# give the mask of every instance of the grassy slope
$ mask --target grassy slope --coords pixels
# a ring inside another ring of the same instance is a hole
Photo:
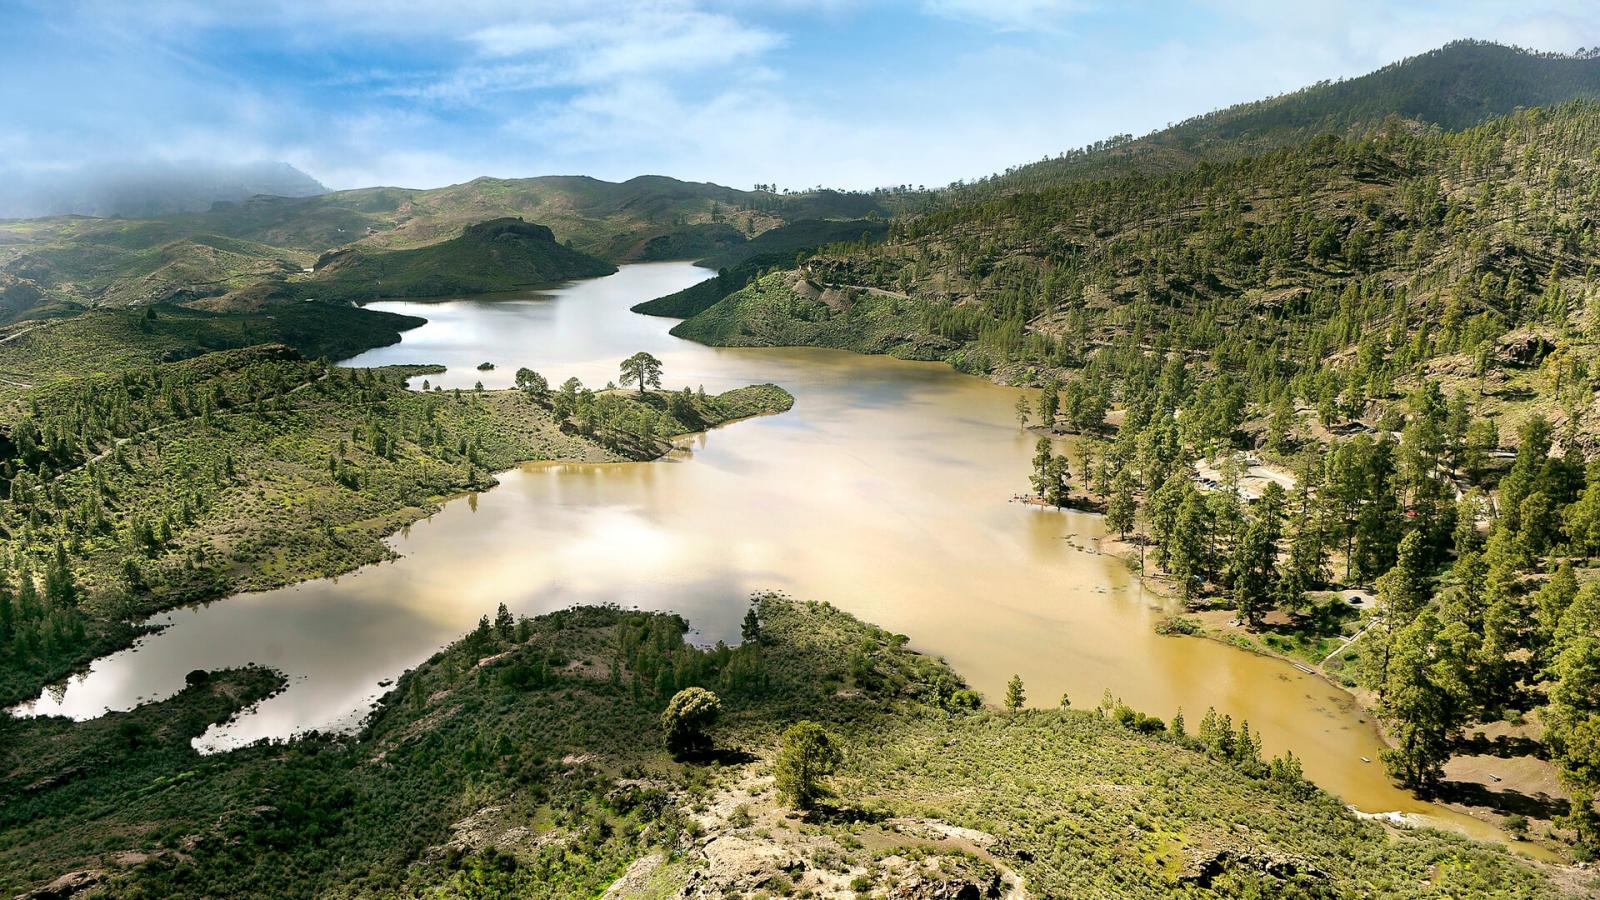
[[[616,266],[557,243],[547,228],[507,217],[467,226],[459,237],[415,249],[380,251],[353,248],[323,257],[313,278],[295,285],[297,293],[325,300],[360,301],[386,297],[426,297],[506,291],[580,278],[597,277],[615,273]]]
[[[278,896],[501,895],[594,896],[643,856],[642,876],[665,894],[691,881],[712,894],[809,890],[848,897],[858,889],[880,896],[915,877],[954,889],[1002,869],[1023,876],[1033,896],[1145,897],[1177,890],[1190,860],[1210,861],[1212,876],[1187,887],[1191,896],[1552,896],[1545,875],[1505,853],[1430,832],[1395,832],[1355,819],[1331,798],[1255,778],[1171,736],[1137,734],[1092,711],[948,712],[936,700],[958,681],[942,664],[906,651],[903,640],[822,605],[769,597],[760,601],[763,643],[734,653],[685,649],[681,620],[611,609],[581,609],[532,619],[511,635],[463,639],[399,680],[356,742],[309,739],[201,758],[179,740],[216,716],[224,685],[241,706],[271,684],[262,674],[223,673],[173,699],[89,723],[2,720],[8,762],[0,787],[17,799],[0,810],[0,887],[14,891],[81,869],[119,897],[271,893]],[[769,764],[779,731],[801,716],[819,720],[842,737],[846,754],[835,801],[807,820],[782,815],[772,795]],[[670,692],[689,683],[709,684],[725,699],[718,764],[677,763],[661,752],[658,713]],[[933,826],[977,829],[956,840],[926,835]],[[117,766],[79,763],[116,754]]]
[[[0,269],[39,288],[51,302],[81,305],[128,306],[217,296],[267,279],[282,278],[310,263],[315,255],[304,250],[272,246],[255,241],[182,227],[174,223],[73,218],[0,223],[0,231],[8,240],[0,241]]]
[[[29,388],[76,376],[118,373],[141,366],[190,357],[206,352],[269,343],[284,343],[309,358],[345,358],[371,348],[399,342],[401,332],[423,324],[423,318],[336,305],[292,303],[253,313],[212,313],[175,307],[160,307],[150,319],[145,310],[97,310],[44,323],[22,323],[8,330],[0,355],[0,398],[20,396]]]
[[[875,220],[820,221],[809,220],[773,229],[739,246],[697,261],[697,265],[720,270],[718,276],[665,296],[643,302],[632,307],[632,311],[648,315],[684,318],[696,315],[747,284],[769,269],[786,268],[794,264],[797,256],[809,256],[821,246],[839,242],[880,240],[888,233],[887,223]]]
[[[794,289],[798,279],[790,272],[776,272],[760,278],[673,327],[672,335],[718,346],[816,346],[892,355],[907,359],[948,360],[959,347],[958,343],[930,335],[919,325],[920,302],[854,291],[832,303],[812,298]]]

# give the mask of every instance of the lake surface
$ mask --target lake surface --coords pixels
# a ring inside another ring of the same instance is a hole
[[[615,276],[517,296],[434,302],[382,302],[372,306],[428,318],[399,344],[360,355],[347,364],[442,363],[450,370],[429,380],[447,387],[508,387],[518,366],[532,366],[556,385],[572,374],[596,388],[617,377],[618,361],[642,349],[664,360],[666,386],[701,385],[713,392],[760,381],[780,383],[797,397],[794,410],[684,439],[672,457],[651,463],[596,465],[531,464],[503,474],[498,489],[457,500],[391,539],[402,558],[338,578],[245,595],[156,617],[166,630],[106,659],[21,711],[84,718],[175,693],[188,670],[261,663],[288,674],[290,688],[198,741],[204,750],[357,723],[385,682],[423,660],[503,602],[516,614],[536,614],[584,602],[673,610],[690,619],[697,641],[734,640],[750,593],[772,589],[833,604],[912,639],[913,647],[943,657],[989,698],[999,698],[1013,672],[1024,679],[1030,704],[1053,707],[1065,691],[1076,706],[1093,707],[1107,688],[1141,710],[1166,718],[1181,707],[1192,724],[1211,706],[1251,723],[1270,754],[1293,748],[1311,778],[1363,810],[1420,812],[1487,838],[1492,828],[1420,801],[1390,784],[1377,761],[1381,741],[1347,694],[1288,665],[1205,640],[1155,635],[1162,601],[1144,594],[1121,562],[1094,551],[1103,528],[1097,515],[1045,511],[1009,501],[1026,488],[1034,438],[1018,430],[1012,409],[1018,392],[932,364],[817,350],[722,350],[669,337],[673,321],[632,314],[629,305],[685,287],[710,274],[685,263],[627,265]]]

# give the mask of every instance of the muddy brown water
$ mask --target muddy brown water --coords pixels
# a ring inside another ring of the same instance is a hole
[[[651,463],[600,465],[530,464],[502,474],[499,488],[455,501],[391,539],[401,558],[347,575],[174,611],[153,620],[166,628],[18,710],[86,718],[175,692],[191,669],[261,663],[286,672],[290,688],[196,742],[207,750],[356,723],[386,683],[468,629],[501,601],[521,615],[600,601],[682,613],[700,641],[735,640],[749,594],[770,589],[828,602],[911,638],[913,647],[943,657],[989,698],[1000,697],[1011,674],[1022,676],[1031,705],[1054,706],[1065,691],[1076,706],[1093,707],[1107,688],[1137,708],[1165,718],[1180,708],[1194,725],[1209,706],[1249,722],[1270,754],[1292,748],[1310,778],[1364,811],[1420,814],[1485,838],[1497,834],[1490,827],[1414,798],[1383,777],[1378,733],[1346,693],[1281,662],[1201,639],[1158,636],[1152,628],[1165,611],[1117,559],[1095,552],[1103,528],[1097,515],[1042,510],[1009,501],[1026,487],[1034,438],[1019,430],[1012,410],[1018,392],[932,364],[809,349],[717,350],[669,337],[669,321],[629,313],[629,305],[689,285],[709,274],[684,262],[628,265],[614,276],[511,297],[373,305],[429,319],[400,343],[349,359],[350,366],[433,362],[450,367],[430,381],[447,387],[509,387],[518,366],[531,366],[556,383],[573,374],[595,387],[615,378],[621,358],[644,349],[663,359],[667,386],[703,385],[709,392],[766,380],[783,385],[797,397],[793,411],[686,438],[669,458]]]

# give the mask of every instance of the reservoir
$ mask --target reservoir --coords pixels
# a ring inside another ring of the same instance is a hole
[[[1248,721],[1270,755],[1292,748],[1309,777],[1362,810],[1422,813],[1488,838],[1494,829],[1417,799],[1389,783],[1377,761],[1381,743],[1373,725],[1347,694],[1287,664],[1209,641],[1155,634],[1165,601],[1144,593],[1123,563],[1096,550],[1103,528],[1097,515],[1036,509],[1010,500],[1026,489],[1035,438],[1019,429],[1013,411],[1018,392],[938,365],[812,349],[715,349],[670,337],[673,321],[633,314],[630,305],[683,288],[711,274],[684,262],[627,265],[617,275],[518,295],[430,302],[380,302],[372,306],[429,319],[398,343],[346,361],[353,366],[438,362],[449,370],[428,380],[443,387],[509,387],[519,366],[537,369],[554,385],[573,375],[595,389],[616,378],[621,359],[643,349],[664,361],[664,387],[703,386],[709,392],[770,380],[796,396],[794,410],[683,438],[671,456],[655,462],[600,465],[529,464],[502,474],[496,489],[455,499],[390,540],[400,558],[346,575],[169,612],[152,620],[165,629],[52,690],[20,711],[85,718],[172,694],[189,671],[257,663],[278,668],[291,680],[287,690],[200,739],[203,750],[356,724],[386,683],[465,632],[500,603],[527,616],[590,602],[677,612],[690,621],[697,642],[735,641],[751,593],[772,590],[830,603],[911,639],[912,647],[944,658],[994,702],[1013,673],[1022,677],[1032,704],[1093,707],[1107,688],[1134,707],[1165,719],[1181,708],[1192,723],[1210,707]]]

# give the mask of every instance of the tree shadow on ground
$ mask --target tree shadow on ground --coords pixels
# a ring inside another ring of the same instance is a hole
[[[715,763],[724,766],[734,766],[745,765],[757,761],[758,757],[743,748],[731,747],[714,747],[704,750],[698,750],[681,754],[676,757],[680,762],[706,765]]]
[[[1526,736],[1502,735],[1491,737],[1481,734],[1474,734],[1469,737],[1463,737],[1456,742],[1456,753],[1466,755],[1493,756],[1502,758],[1529,757],[1548,760],[1548,751],[1542,743]]]
[[[1502,814],[1519,814],[1531,818],[1550,819],[1567,814],[1569,807],[1568,801],[1542,794],[1530,795],[1514,790],[1492,790],[1483,785],[1469,782],[1447,781],[1441,783],[1433,794],[1434,799],[1444,802],[1487,808]]]
[[[859,823],[875,824],[890,818],[889,812],[881,810],[871,810],[846,804],[835,804],[821,801],[804,816],[806,823],[815,824],[846,825]]]

